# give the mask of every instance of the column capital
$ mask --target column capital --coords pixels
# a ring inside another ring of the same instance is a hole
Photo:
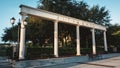
[[[107,30],[104,30],[104,32],[107,32]]]
[[[60,22],[57,20],[52,21],[55,23],[56,23]]]
[[[80,24],[78,23],[76,24],[74,25],[76,26],[80,26]]]
[[[27,25],[25,21],[25,20],[27,16],[25,15],[21,15],[21,21],[20,19],[21,24],[21,28],[24,29],[25,29],[25,25]]]
[[[91,32],[96,30],[93,28],[89,30],[91,31]]]
[[[25,20],[27,18],[27,14],[21,14],[22,18],[22,20]]]
[[[23,16],[29,16],[25,13],[21,12],[19,14]]]

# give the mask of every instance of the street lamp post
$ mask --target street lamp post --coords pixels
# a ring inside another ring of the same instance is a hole
[[[14,41],[13,35],[13,31],[14,25],[16,19],[13,17],[10,19],[10,23],[12,24],[12,41]],[[13,46],[13,50],[12,59],[14,59],[14,57],[15,47]],[[11,44],[13,45],[15,44]]]
[[[17,37],[18,44],[16,48],[16,53],[18,59],[19,54],[19,50],[20,40],[20,28],[21,22],[20,24],[20,20],[19,18],[18,27],[18,39]]]
[[[24,54],[23,52],[25,48],[25,27],[27,25],[27,22],[25,20],[26,19],[26,16],[23,16],[22,20],[20,21],[20,18],[18,23],[18,39],[17,39],[18,45],[15,47],[15,46],[13,46],[13,59],[15,59],[16,58],[17,59],[17,57],[16,56],[19,56],[19,59],[24,59]],[[10,20],[11,23],[13,28],[14,23],[15,23],[15,18],[13,17]],[[21,32],[20,29],[21,29]],[[22,22],[20,23],[20,22]],[[22,33],[20,34],[20,33]],[[15,54],[15,53],[17,53]],[[15,56],[15,55],[17,55]]]
[[[20,25],[21,23],[20,23],[20,18],[18,23],[18,38],[16,39],[17,40],[17,45],[16,46],[13,45],[13,57],[14,59],[17,59],[19,54],[19,43],[20,43],[20,40],[19,39],[20,39]],[[14,24],[16,19],[13,17],[10,19],[10,22],[12,24],[12,27],[14,27]],[[14,41],[14,38],[13,37],[15,37],[13,36],[13,32],[12,32],[12,40]],[[13,31],[13,30],[12,30]]]
[[[12,28],[14,24],[16,19],[13,17],[10,19],[10,23],[12,24]]]

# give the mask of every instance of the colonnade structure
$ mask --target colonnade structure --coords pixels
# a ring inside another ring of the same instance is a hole
[[[65,23],[66,24],[70,24],[76,26],[76,44],[77,42],[76,47],[76,55],[81,55],[80,48],[80,26],[83,26],[91,29],[92,33],[92,48],[93,54],[96,54],[96,50],[95,35],[95,29],[101,30],[103,31],[104,41],[104,50],[107,51],[108,51],[107,47],[106,32],[106,27],[90,22],[85,21],[71,17],[55,13],[43,10],[30,7],[25,5],[22,5],[20,6],[21,10],[20,12],[21,16],[21,29],[20,40],[19,55],[19,59],[25,59],[25,27],[24,23],[26,16],[30,15],[39,17],[43,19],[49,20],[54,22],[54,55],[55,57],[59,57],[58,52],[58,23],[61,22]]]

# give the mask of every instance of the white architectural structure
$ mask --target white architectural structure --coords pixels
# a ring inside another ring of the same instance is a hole
[[[58,23],[61,22],[68,24],[71,24],[76,26],[76,44],[77,42],[76,49],[76,55],[80,55],[80,38],[79,27],[82,26],[87,27],[91,29],[92,29],[92,37],[93,41],[92,39],[93,44],[92,42],[93,48],[93,54],[96,54],[96,50],[95,37],[95,29],[101,30],[105,32],[103,32],[104,38],[104,43],[105,51],[107,51],[107,47],[106,34],[106,27],[100,25],[94,24],[95,23],[85,21],[71,17],[70,17],[63,15],[47,11],[43,10],[30,7],[29,6],[21,5],[20,8],[21,8],[21,12],[20,12],[22,17],[21,26],[20,42],[19,57],[19,59],[23,59],[25,58],[24,56],[25,52],[24,54],[25,50],[25,26],[24,24],[25,16],[29,15],[41,17],[41,18],[53,21],[54,23],[54,53],[55,57],[56,57],[60,56],[58,54]]]

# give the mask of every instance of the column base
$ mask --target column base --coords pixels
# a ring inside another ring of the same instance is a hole
[[[20,57],[19,56],[19,60],[24,60],[26,58]]]
[[[76,56],[80,56],[82,54],[76,54]]]
[[[58,55],[54,55],[54,57],[58,58],[59,56]]]

